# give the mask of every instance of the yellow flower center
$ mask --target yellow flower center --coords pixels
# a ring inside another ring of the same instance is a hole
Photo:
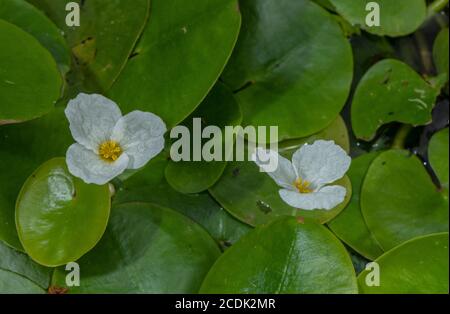
[[[294,185],[300,193],[305,193],[303,194],[312,193],[313,191],[310,187],[311,183],[308,181],[298,178],[294,183]]]
[[[109,140],[102,143],[99,147],[99,154],[102,159],[109,162],[113,162],[117,160],[120,156],[122,153],[122,149],[118,143],[114,141]]]

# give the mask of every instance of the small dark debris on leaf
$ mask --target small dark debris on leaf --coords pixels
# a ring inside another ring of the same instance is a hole
[[[234,177],[235,177],[239,176],[240,172],[240,168],[235,168],[234,170],[233,168],[232,175]]]
[[[68,290],[68,288],[66,288],[55,286],[50,286],[48,290],[48,294],[67,294]]]
[[[263,212],[263,213],[268,214],[272,212],[272,208],[269,205],[262,201],[258,200],[257,203],[258,208]]]
[[[299,217],[301,216],[297,217],[297,222],[300,224],[304,224],[305,222],[305,221],[304,217]]]

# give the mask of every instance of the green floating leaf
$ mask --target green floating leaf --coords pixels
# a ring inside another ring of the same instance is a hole
[[[330,0],[339,14],[348,20],[352,25],[356,25],[370,33],[381,36],[385,35],[395,37],[407,35],[416,31],[425,20],[427,14],[427,10],[425,0],[379,0],[375,1],[369,0]],[[366,23],[367,19],[372,20],[372,15],[377,13],[371,6],[370,10],[367,6],[371,1],[379,5],[379,10],[380,26],[372,26]]]
[[[434,62],[438,71],[438,73],[447,75],[447,82],[449,78],[449,28],[444,28],[438,35],[435,41],[433,49],[433,54]],[[447,92],[448,94],[448,87]]]
[[[6,270],[0,269],[0,293],[3,294],[45,294],[45,290],[44,290],[36,284],[28,279],[17,274]]]
[[[61,92],[62,80],[55,61],[49,52],[31,35],[12,24],[0,19],[0,41],[2,45],[0,52],[0,125],[22,122],[39,117],[51,111],[59,97]]]
[[[69,70],[71,62],[70,52],[63,36],[62,31],[57,28],[55,24],[51,21],[41,12],[33,6],[24,0],[3,0],[0,4],[0,18],[21,28],[33,36],[46,48],[50,51],[58,65],[62,74],[65,75],[68,70]]]
[[[379,266],[380,276],[380,286],[373,286],[367,285],[366,280],[371,284],[371,271],[367,270],[361,273],[358,278],[358,282],[361,292],[367,294],[448,294],[449,288],[449,257],[448,253],[449,243],[449,233],[441,233],[413,239],[397,247],[386,253],[376,260]]]
[[[229,162],[228,165],[219,181],[209,190],[211,194],[224,208],[241,221],[253,226],[269,222],[278,217],[284,215],[307,217],[321,223],[326,223],[335,217],[345,208],[351,197],[351,185],[350,181],[346,176],[333,184],[344,186],[347,190],[347,196],[343,203],[331,210],[315,210],[309,211],[296,209],[291,207],[284,202],[279,195],[280,187],[265,173],[260,172],[258,167],[254,162],[248,161],[242,162]],[[349,147],[347,130],[344,123],[340,117],[326,129],[313,136],[306,138],[284,142],[280,147],[280,153],[288,158],[305,143],[312,143],[318,139],[333,140],[338,144],[342,143],[344,149]]]
[[[64,156],[68,147],[73,141],[67,120],[64,115],[64,108],[57,107],[48,114],[41,118],[21,124],[8,125],[0,127],[0,187],[0,238],[11,246],[19,250],[23,250],[17,235],[15,223],[15,205],[17,197],[24,182],[36,168],[49,159],[60,156]]]
[[[373,234],[382,248],[386,251],[412,238],[428,234],[448,231],[449,218],[448,213],[448,191],[440,191],[432,182],[431,178],[418,158],[407,151],[399,150],[392,150],[382,153],[373,161],[368,171],[362,187],[361,196],[361,210],[369,229]]]
[[[175,210],[190,218],[205,228],[216,241],[224,249],[235,243],[252,228],[235,219],[226,211],[222,208],[206,193],[188,195],[178,192],[171,188],[164,178],[164,170],[168,162],[164,155],[160,155],[154,159],[143,169],[138,173],[126,180],[118,190],[114,200],[114,204],[119,204],[131,202],[145,202]]]
[[[379,127],[387,123],[396,121],[416,126],[428,124],[432,119],[431,112],[434,107],[436,99],[440,92],[440,88],[434,88],[422,78],[412,69],[407,65],[399,61],[391,59],[386,59],[376,64],[367,72],[358,85],[352,104],[352,124],[355,135],[359,138],[366,140],[370,140],[374,138]]]
[[[194,134],[193,127],[193,118],[201,118],[201,127],[216,126],[221,128],[222,136],[225,136],[225,126],[236,126],[240,124],[242,120],[240,109],[232,94],[223,84],[219,83],[212,91],[205,100],[189,118],[182,124],[188,127],[191,133],[190,140],[191,144],[196,136],[202,137],[200,129],[198,134]],[[213,185],[221,176],[225,168],[227,163],[224,161],[193,161],[192,150],[191,146],[191,161],[184,161],[178,162],[170,161],[165,171],[166,178],[169,184],[176,190],[182,193],[198,193],[206,190]],[[232,142],[224,144],[224,139],[221,138],[207,140],[203,140],[202,145],[210,141],[217,144],[222,150],[221,157],[225,161],[224,155],[227,146],[233,145]]]
[[[47,289],[49,287],[51,274],[53,273],[53,269],[44,267],[33,262],[26,254],[17,251],[0,242],[0,269],[6,271],[12,272],[20,275],[34,282],[38,285],[43,289]],[[11,291],[9,292],[19,293],[15,291]],[[1,287],[0,290],[1,293]]]
[[[342,244],[324,227],[311,222],[300,223],[293,217],[284,217],[266,225],[258,227],[222,255],[213,266],[202,285],[201,293],[249,294],[272,293],[357,293],[357,287],[355,274],[350,258]],[[239,264],[239,271],[233,270]]]
[[[107,91],[113,83],[125,65],[137,41],[143,30],[149,15],[150,0],[117,0],[113,1],[93,0],[86,1],[82,0],[74,0],[81,6],[81,22],[79,27],[71,27],[66,25],[66,17],[69,12],[66,9],[67,0],[28,0],[47,14],[64,33],[70,48],[75,58],[75,69],[69,78],[69,84],[74,85],[75,91],[81,90],[86,91]]]
[[[32,259],[45,266],[54,267],[69,263],[78,259],[93,248],[103,235],[107,224],[110,210],[110,198],[108,185],[100,186],[86,184],[79,179],[72,176],[68,171],[64,158],[56,158],[45,163],[36,170],[25,183],[17,199],[16,212],[16,221],[19,237],[26,252]]]
[[[360,194],[362,184],[368,169],[371,163],[378,155],[377,153],[366,154],[354,159],[349,170],[348,175],[351,181],[353,191],[351,199],[347,206],[338,216],[328,223],[329,228],[333,231],[333,233],[358,253],[370,260],[374,260],[381,255],[383,251],[368,228],[361,212],[360,203]]]
[[[113,208],[109,225],[104,237],[95,249],[79,261],[82,272],[82,283],[80,287],[69,288],[69,293],[197,293],[204,277],[220,253],[217,245],[202,228],[184,216],[174,211],[143,203],[131,203],[117,206]],[[54,278],[54,285],[65,286],[65,278],[67,274],[63,269],[57,269]]]
[[[428,154],[429,160],[431,165],[438,177],[442,186],[448,190],[449,186],[449,128],[447,128],[435,134],[431,139],[429,143],[429,149]]]
[[[184,0],[153,0],[151,17],[142,37],[126,67],[110,92],[111,98],[118,102],[124,112],[128,112],[137,109],[152,112],[160,116],[171,127],[184,120],[201,102],[215,83],[223,69],[231,53],[238,35],[241,19],[236,0],[197,0],[194,5]]]
[[[307,0],[257,0],[240,2],[243,19],[243,25],[237,46],[222,77],[233,90],[239,91],[236,96],[244,114],[244,125],[265,126],[278,125],[280,140],[303,137],[316,133],[331,123],[342,109],[348,96],[352,78],[352,55],[350,45],[333,17],[318,5]]]

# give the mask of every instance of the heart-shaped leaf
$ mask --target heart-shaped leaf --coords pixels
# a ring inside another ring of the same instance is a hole
[[[142,203],[131,203],[117,206],[113,208],[109,225],[104,237],[95,249],[79,261],[82,272],[82,284],[78,287],[69,288],[69,293],[196,293],[199,288],[204,277],[220,253],[217,245],[201,227],[177,212],[148,204]],[[54,286],[65,286],[65,278],[67,273],[62,269],[57,269],[54,278]]]
[[[125,65],[148,19],[150,4],[150,0],[117,0],[113,1],[93,0],[86,1],[82,0],[74,0],[81,8],[80,27],[74,27],[66,25],[66,18],[69,13],[66,9],[67,0],[28,0],[47,14],[64,33],[75,60],[75,66],[68,80],[73,89],[72,93],[80,90],[91,92],[107,91],[115,80]]]
[[[172,189],[166,181],[164,177],[164,170],[168,162],[166,156],[160,155],[154,159],[142,170],[125,181],[118,190],[114,199],[114,204],[121,204],[129,202],[145,202],[175,210],[190,218],[205,228],[216,241],[224,249],[233,244],[251,229],[249,226],[235,219],[226,211],[222,208],[206,193],[185,195]]]
[[[367,282],[371,284],[372,270],[367,270],[361,273],[358,278],[358,282],[361,292],[367,294],[448,294],[449,284],[449,256],[448,252],[449,244],[449,233],[442,233],[416,238],[401,245],[384,254],[375,261],[379,264],[380,279],[379,286],[375,285],[368,285]]]
[[[243,111],[244,125],[263,126],[278,125],[280,140],[309,136],[323,129],[335,119],[344,105],[348,95],[352,79],[352,57],[351,48],[334,18],[318,5],[308,0],[255,0],[251,1],[240,1],[243,18],[243,25],[237,46],[222,77],[232,89],[238,91],[236,96]]]
[[[0,125],[5,124],[16,123],[33,119],[41,116],[51,111],[59,97],[61,92],[62,80],[55,61],[52,56],[33,36],[14,25],[0,19],[0,41],[2,45],[0,52]]]
[[[449,188],[449,128],[447,128],[435,134],[431,139],[429,143],[429,147],[428,156],[432,167],[439,179],[442,186],[447,189]]]
[[[68,147],[73,141],[62,107],[57,107],[48,114],[41,118],[21,124],[8,125],[0,127],[0,187],[0,239],[19,250],[23,250],[17,235],[14,216],[16,199],[22,186],[25,181],[36,168],[49,159],[60,156],[64,156]]]
[[[184,0],[153,0],[151,17],[142,37],[126,67],[110,92],[110,96],[118,102],[124,112],[128,112],[137,109],[152,112],[160,116],[171,127],[183,121],[201,102],[212,88],[223,69],[230,55],[236,41],[240,26],[241,19],[236,0],[197,0],[194,5]]]
[[[448,224],[449,220],[448,213],[448,191],[440,191],[432,182],[431,178],[418,158],[407,151],[399,150],[391,150],[382,153],[373,161],[368,171],[362,187],[361,196],[361,210],[368,226],[382,248],[386,251],[412,238],[433,233],[448,231]]]
[[[36,284],[30,280],[20,275],[6,270],[0,269],[0,293],[3,294],[44,294],[46,290],[44,290]]]
[[[0,269],[6,271],[12,272],[20,275],[32,281],[38,285],[43,289],[47,289],[49,287],[51,274],[53,273],[53,269],[41,266],[32,261],[26,254],[17,251],[0,242]],[[16,291],[8,291],[11,293],[19,293]],[[0,292],[2,292],[1,287]]]
[[[432,86],[422,78],[412,69],[407,65],[399,61],[391,59],[386,59],[374,65],[364,76],[361,80],[356,90],[352,105],[352,124],[355,135],[359,138],[366,140],[370,140],[374,138],[379,127],[387,123],[396,121],[417,126],[427,124],[431,121],[431,112],[435,105],[436,98],[440,93],[440,89]]]
[[[357,293],[356,277],[350,258],[342,244],[323,226],[307,221],[303,223],[292,217],[283,217],[267,225],[259,226],[233,246],[219,258],[210,271],[202,285],[201,293],[263,294],[286,293]],[[234,269],[239,265],[238,270]]]
[[[190,161],[182,161],[178,162],[170,161],[165,171],[166,178],[168,182],[173,188],[182,193],[198,193],[206,190],[213,185],[221,176],[226,166],[224,151],[228,151],[225,145],[232,146],[234,142],[225,143],[224,139],[226,126],[236,126],[241,123],[242,117],[240,109],[231,92],[223,84],[219,83],[196,110],[183,124],[189,128],[190,132],[190,143],[194,143],[195,138],[201,138],[203,129],[209,126],[216,126],[221,128],[222,137],[218,138],[215,137],[208,140],[203,140],[202,144],[212,142],[221,147],[222,151],[220,155],[222,161],[194,161],[193,150],[191,145]],[[193,119],[201,119],[201,124],[202,130],[196,131],[193,130]]]
[[[51,52],[60,69],[60,71],[63,75],[69,70],[71,62],[70,52],[61,31],[45,15],[33,6],[24,0],[3,0],[0,4],[0,18],[18,26],[33,36],[46,48]]]
[[[291,207],[284,202],[279,195],[280,187],[265,173],[260,172],[259,168],[253,161],[245,161],[243,162],[229,162],[228,165],[219,181],[209,190],[212,196],[228,211],[234,216],[240,220],[252,226],[268,222],[282,215],[289,215],[307,217],[321,223],[326,223],[335,217],[347,204],[351,197],[351,185],[350,181],[346,176],[333,184],[344,186],[347,190],[346,200],[342,203],[332,210],[315,210],[309,211],[296,209]],[[333,123],[326,129],[308,138],[287,141],[281,144],[280,151],[284,156],[288,158],[305,143],[312,143],[318,139],[333,140],[337,143],[342,143],[345,148],[349,147],[347,128],[339,116],[339,119]]]
[[[427,15],[427,10],[425,0],[379,0],[375,1],[369,0],[330,0],[339,14],[348,20],[352,25],[356,25],[373,34],[381,36],[385,35],[395,37],[402,36],[415,32],[424,21]],[[375,3],[378,8],[374,10],[374,6],[368,6],[369,3]],[[371,24],[379,18],[379,25]]]
[[[328,225],[335,235],[360,254],[372,261],[381,255],[383,251],[368,228],[361,212],[360,203],[360,194],[362,184],[368,169],[371,163],[378,155],[378,153],[369,153],[353,159],[348,175],[351,181],[353,191],[351,199],[347,206],[338,216],[328,223]]]
[[[78,259],[93,248],[103,235],[107,224],[110,210],[110,198],[108,185],[99,186],[86,184],[80,179],[73,177],[68,171],[64,158],[56,158],[45,163],[36,170],[25,183],[17,199],[16,212],[16,223],[19,237],[24,248],[29,256],[42,265],[53,267],[63,265]]]

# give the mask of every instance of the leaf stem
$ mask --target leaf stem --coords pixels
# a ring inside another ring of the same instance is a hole
[[[440,12],[446,7],[449,1],[450,0],[434,0],[428,7],[428,16],[430,16]]]
[[[405,147],[405,142],[410,132],[413,128],[412,126],[408,124],[403,124],[405,125],[402,125],[395,136],[392,146],[393,149],[404,149]]]

